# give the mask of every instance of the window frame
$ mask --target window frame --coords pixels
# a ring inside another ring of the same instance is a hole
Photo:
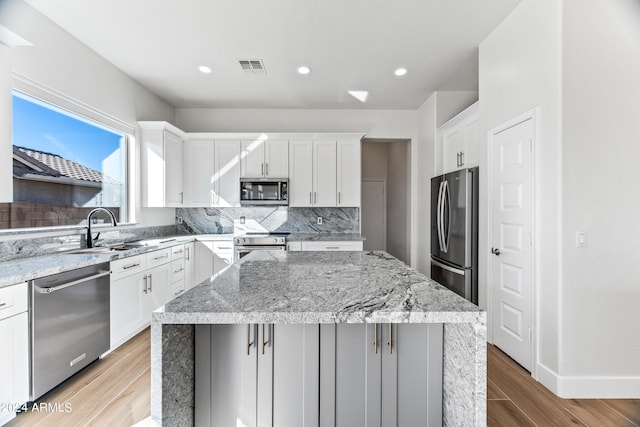
[[[11,95],[21,97],[31,102],[37,103],[60,113],[70,115],[74,118],[107,131],[121,133],[123,134],[123,153],[125,157],[123,164],[124,188],[121,211],[125,219],[117,226],[137,226],[136,219],[135,196],[135,171],[132,166],[132,160],[135,155],[136,127],[103,112],[86,104],[18,75],[14,74],[13,84],[11,90]],[[68,234],[69,231],[86,230],[86,224],[0,229],[0,236],[6,236],[16,234]],[[92,228],[110,227],[110,224],[95,224]],[[13,177],[10,184],[13,186]],[[13,121],[13,112],[11,118]],[[11,142],[13,146],[13,137]]]

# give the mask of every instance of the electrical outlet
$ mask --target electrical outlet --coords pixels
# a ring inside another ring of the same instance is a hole
[[[317,225],[322,225],[323,223],[323,218],[321,217],[317,217]]]
[[[241,216],[240,219],[240,224],[245,224],[245,216]]]
[[[182,216],[178,216],[177,219],[178,224],[182,224],[183,222],[183,218]]]

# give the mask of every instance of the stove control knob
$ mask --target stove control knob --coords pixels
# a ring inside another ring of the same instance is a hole
[[[278,243],[278,238],[274,238],[274,243]]]

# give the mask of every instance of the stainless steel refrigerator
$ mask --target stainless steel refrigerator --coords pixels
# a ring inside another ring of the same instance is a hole
[[[451,172],[431,179],[431,278],[472,302],[478,305],[478,249],[478,167]]]

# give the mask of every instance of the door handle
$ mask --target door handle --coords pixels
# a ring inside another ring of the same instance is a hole
[[[498,248],[491,248],[491,253],[497,256],[499,256],[501,253],[500,249]]]
[[[390,354],[394,353],[393,352],[393,330],[392,323],[390,323],[388,324],[389,328],[389,334],[388,345]]]
[[[376,355],[378,352],[378,325],[376,322],[374,325],[374,341],[373,346],[374,344],[374,351]]]

